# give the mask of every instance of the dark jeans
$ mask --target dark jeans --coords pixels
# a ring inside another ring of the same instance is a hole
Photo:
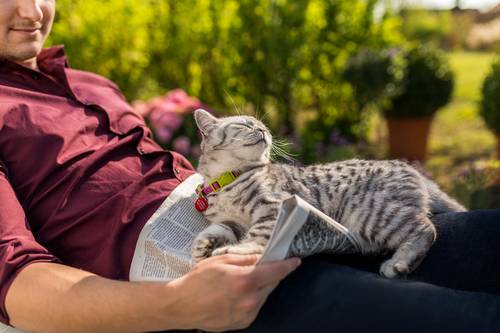
[[[438,229],[438,238],[427,256],[417,270],[406,279],[389,280],[378,275],[378,269],[383,258],[372,258],[355,255],[344,256],[322,255],[305,259],[300,267],[282,282],[270,296],[251,327],[240,332],[250,333],[279,332],[343,332],[426,333],[465,332],[469,333],[500,332],[500,209],[494,210],[440,215],[433,219]]]

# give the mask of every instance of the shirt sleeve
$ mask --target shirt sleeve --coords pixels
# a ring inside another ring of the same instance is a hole
[[[46,249],[42,245],[38,244],[30,230],[25,214],[8,179],[8,170],[4,163],[0,160],[0,321],[9,325],[9,318],[5,306],[5,298],[8,290],[11,284],[19,272],[27,265],[34,262],[59,262],[59,260]]]

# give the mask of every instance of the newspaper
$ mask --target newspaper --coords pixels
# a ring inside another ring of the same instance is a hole
[[[139,236],[131,266],[129,277],[131,281],[169,281],[180,277],[188,272],[192,268],[191,251],[192,244],[196,236],[204,229],[209,226],[209,222],[194,207],[194,203],[197,198],[195,191],[196,186],[204,181],[200,174],[194,174],[175,189],[148,221]],[[292,255],[305,256],[319,252],[330,251],[338,253],[349,253],[359,251],[359,246],[355,237],[344,227],[296,195],[283,201],[277,219],[276,224],[264,253],[259,263],[283,259]],[[309,219],[311,223],[306,224]]]
[[[195,237],[210,224],[205,217],[194,208],[194,203],[197,197],[195,190],[197,185],[203,182],[203,177],[199,174],[194,174],[178,186],[167,198],[146,223],[138,238],[128,278],[132,281],[170,281],[183,275],[191,269],[191,247]]]

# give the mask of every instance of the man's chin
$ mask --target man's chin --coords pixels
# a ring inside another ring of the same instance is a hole
[[[27,62],[38,56],[41,51],[42,47],[39,43],[31,43],[21,47],[15,48],[10,50],[4,54],[0,53],[0,57],[1,56],[5,58],[14,62],[20,63]]]

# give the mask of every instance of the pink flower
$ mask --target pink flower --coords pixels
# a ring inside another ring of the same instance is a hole
[[[197,108],[202,107],[202,103],[196,98],[189,96],[184,90],[180,89],[175,89],[168,92],[164,98],[164,103],[168,103],[168,107],[174,112],[183,113],[190,112]]]
[[[161,112],[176,113],[181,113],[180,110],[181,106],[170,100],[164,99],[162,103],[158,106],[158,110],[161,110]]]
[[[180,136],[182,137],[179,137],[173,141],[173,149],[183,155],[186,156],[191,152],[191,142],[189,138],[185,136]]]
[[[137,101],[132,102],[132,106],[135,112],[139,114],[144,117],[146,117],[150,114],[152,110],[150,106],[150,103],[143,101],[139,100],[135,100]]]
[[[155,135],[158,141],[163,144],[170,142],[171,138],[172,140],[173,133],[170,129],[162,127],[160,128],[155,128]]]
[[[152,108],[155,108],[159,106],[163,103],[163,96],[157,96],[150,100],[149,102]]]
[[[191,147],[191,156],[195,158],[198,158],[201,154],[201,148],[199,144],[196,144]]]
[[[139,100],[134,101],[132,105],[136,112],[145,117],[147,116],[159,118],[161,113],[168,112],[182,114],[194,111],[195,109],[204,107],[202,103],[197,98],[189,96],[183,89],[175,89],[166,93],[166,95],[156,97],[147,102]],[[153,123],[158,119],[151,119]]]
[[[162,145],[171,143],[173,149],[185,155],[196,154],[199,156],[200,153],[198,145],[191,146],[190,138],[186,136],[181,136],[175,139],[174,138],[183,133],[182,128],[186,115],[199,108],[203,108],[210,112],[213,112],[203,105],[197,98],[190,96],[182,89],[175,89],[167,92],[164,96],[159,96],[147,101],[134,101],[132,105],[137,113],[148,119],[157,140]]]
[[[155,110],[151,118],[152,123],[155,128],[167,128],[174,132],[178,130],[182,125],[183,121],[182,117],[175,113],[169,112],[163,112],[160,110]]]

